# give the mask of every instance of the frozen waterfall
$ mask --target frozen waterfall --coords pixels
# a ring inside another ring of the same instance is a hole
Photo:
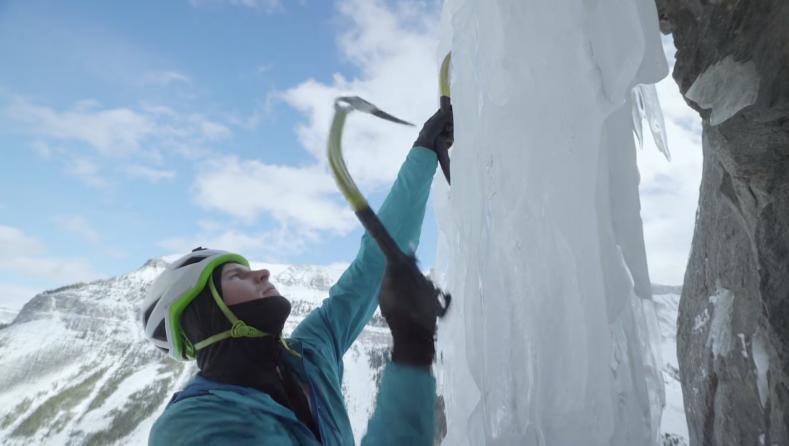
[[[633,98],[641,98],[636,115],[645,117],[665,150],[660,113],[642,92],[632,92],[637,85],[655,83],[667,74],[654,2],[639,0],[446,0],[442,20],[443,41],[438,57],[452,50],[452,97],[457,141],[451,151],[453,184],[449,189],[439,175],[434,190],[440,231],[437,269],[443,283],[454,295],[452,312],[440,325],[439,391],[446,400],[448,431],[444,444],[467,445],[631,446],[656,444],[663,400],[663,388],[655,339],[657,331],[642,233],[635,148]]]

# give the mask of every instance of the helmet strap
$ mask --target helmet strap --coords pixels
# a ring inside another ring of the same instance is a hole
[[[224,302],[217,290],[214,282],[213,277],[209,276],[208,284],[212,297],[219,308],[231,324],[231,328],[225,331],[211,336],[195,344],[191,343],[187,336],[183,335],[185,349],[187,357],[195,358],[198,351],[218,342],[230,338],[260,338],[274,335],[262,331],[252,326],[248,325],[234,314]],[[301,357],[299,353],[293,350],[289,347],[284,339],[280,338],[280,342],[285,350],[294,356]]]
[[[227,306],[219,294],[213,281],[213,277],[209,277],[209,286],[212,297],[219,308],[231,324],[231,328],[225,331],[209,337],[199,342],[193,346],[194,353],[224,339],[233,338],[258,338],[262,337],[273,336],[272,334],[264,332],[247,324],[236,316]],[[189,347],[187,343],[187,350],[191,350]]]

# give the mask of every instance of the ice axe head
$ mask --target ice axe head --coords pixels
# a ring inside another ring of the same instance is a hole
[[[345,96],[343,97],[338,97],[335,101],[335,109],[347,111],[354,110],[364,112],[389,121],[403,125],[414,126],[414,124],[400,119],[381,110],[373,104],[357,96]]]

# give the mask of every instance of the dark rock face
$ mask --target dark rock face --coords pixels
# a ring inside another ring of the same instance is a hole
[[[673,33],[678,52],[673,75],[688,103],[701,114],[704,124],[703,146],[704,164],[695,232],[679,309],[678,332],[678,355],[691,445],[789,445],[789,0],[657,0],[662,31]]]

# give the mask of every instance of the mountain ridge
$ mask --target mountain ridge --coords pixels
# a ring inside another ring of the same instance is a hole
[[[147,287],[168,263],[161,259],[151,259],[135,271],[106,279],[68,285],[39,293],[24,305],[12,322],[0,330],[0,431],[2,444],[142,444],[146,442],[148,430],[173,393],[181,388],[196,371],[193,363],[176,362],[160,352],[144,339],[137,316]],[[361,432],[366,426],[376,387],[376,375],[384,364],[380,359],[382,352],[388,350],[389,332],[373,321],[348,353],[346,363],[354,379],[344,381],[349,408],[353,407],[352,422],[355,430]],[[293,303],[293,310],[285,330],[287,334],[328,295],[328,289],[339,277],[343,269],[341,265],[272,265],[272,280]]]

